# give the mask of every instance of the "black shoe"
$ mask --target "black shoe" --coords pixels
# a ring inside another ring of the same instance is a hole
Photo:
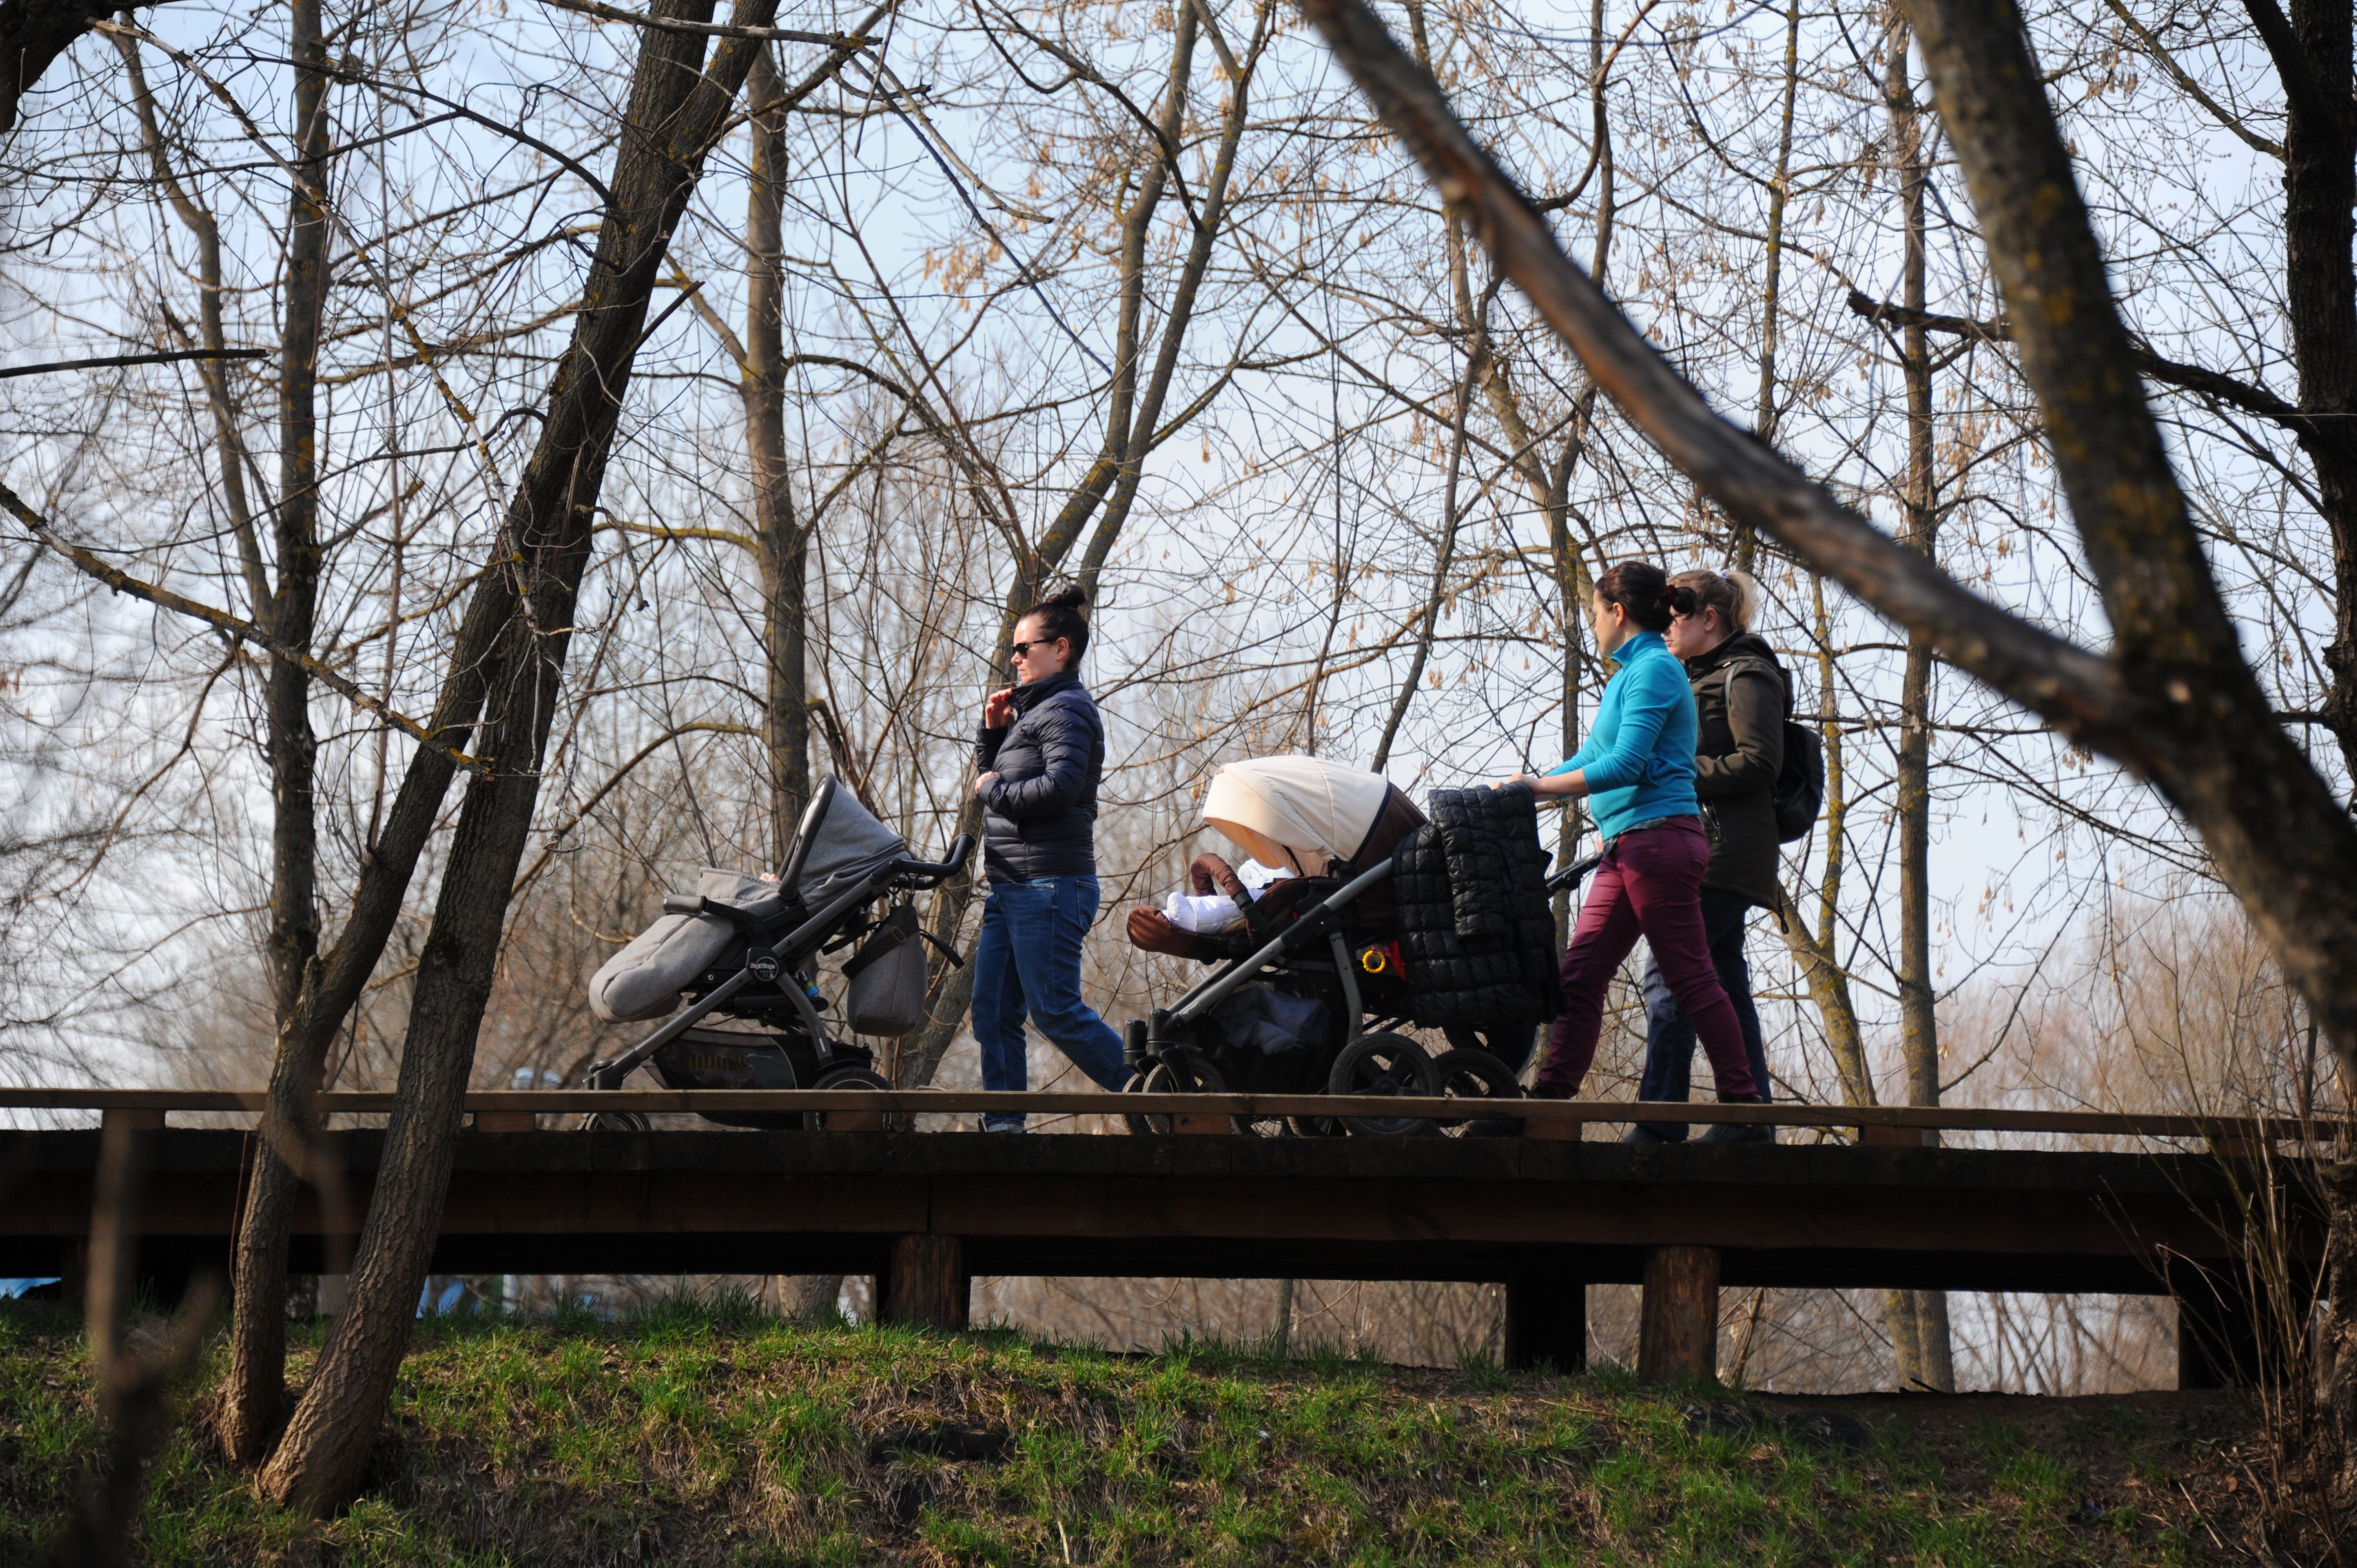
[[[1711,1125],[1696,1141],[1703,1144],[1776,1144],[1776,1131],[1771,1123],[1738,1123],[1722,1122]]]
[[[1482,1117],[1469,1120],[1465,1126],[1463,1136],[1469,1138],[1515,1138],[1524,1136],[1524,1123],[1520,1119],[1501,1117]]]
[[[1711,1125],[1697,1141],[1711,1144],[1773,1144],[1776,1141],[1775,1127],[1770,1123],[1730,1123],[1723,1122]],[[1719,1103],[1767,1105],[1769,1101],[1764,1092],[1740,1096],[1721,1094]]]
[[[1672,1138],[1663,1129],[1664,1124],[1647,1122],[1632,1124],[1617,1141],[1623,1144],[1657,1145],[1684,1140]]]

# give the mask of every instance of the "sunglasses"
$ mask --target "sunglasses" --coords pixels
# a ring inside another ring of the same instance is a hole
[[[1019,658],[1028,657],[1028,650],[1036,647],[1045,647],[1066,639],[1058,638],[1013,642],[1009,645],[1008,651],[1011,657]]]

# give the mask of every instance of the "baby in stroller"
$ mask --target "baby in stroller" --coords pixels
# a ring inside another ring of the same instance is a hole
[[[1229,764],[1211,780],[1203,820],[1277,877],[1254,893],[1222,856],[1200,854],[1189,868],[1189,894],[1197,902],[1223,894],[1235,908],[1224,929],[1191,930],[1151,907],[1130,913],[1126,933],[1135,948],[1214,965],[1214,972],[1169,1006],[1129,1026],[1125,1042],[1135,1090],[1513,1097],[1538,1026],[1555,1012],[1554,933],[1532,795],[1524,789],[1435,791],[1437,823],[1385,779],[1312,757],[1283,757]],[[1406,1133],[1434,1126],[1411,1117],[1268,1120],[1245,1130],[1312,1135]],[[1436,1057],[1400,1029],[1411,1024],[1439,1028],[1450,1047]],[[1155,1130],[1160,1119],[1132,1118],[1137,1130]]]
[[[814,791],[781,870],[772,878],[707,867],[697,893],[667,895],[662,917],[601,967],[588,985],[591,1009],[608,1022],[652,1020],[689,1004],[638,1045],[588,1070],[588,1087],[617,1090],[641,1063],[651,1067],[665,1087],[677,1090],[887,1089],[868,1047],[834,1036],[821,1015],[829,1004],[814,982],[818,958],[857,946],[842,966],[845,982],[843,1027],[855,1034],[903,1035],[923,1020],[930,969],[912,895],[959,875],[972,854],[972,836],[959,835],[944,863],[910,859],[908,844],[831,777]],[[712,1114],[705,1119],[725,1124],[767,1129],[823,1126],[823,1113],[799,1116]],[[644,1126],[643,1118],[607,1113],[592,1125]],[[696,1027],[716,1015],[751,1028]]]

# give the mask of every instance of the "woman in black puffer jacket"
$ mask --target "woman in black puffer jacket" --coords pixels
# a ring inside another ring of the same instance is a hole
[[[1709,847],[1701,894],[1705,938],[1721,984],[1734,1004],[1753,1080],[1765,1100],[1770,1083],[1744,948],[1749,910],[1776,906],[1780,848],[1773,790],[1783,759],[1783,726],[1792,705],[1790,680],[1765,640],[1748,630],[1759,602],[1759,587],[1746,574],[1697,571],[1669,579],[1674,596],[1683,589],[1691,610],[1677,615],[1663,639],[1683,661],[1692,685],[1697,715],[1695,792],[1703,810]],[[1640,1101],[1687,1101],[1695,1032],[1658,969],[1649,960],[1642,979],[1649,1036]],[[1704,1134],[1704,1142],[1773,1142],[1771,1126],[1722,1123]],[[1688,1131],[1683,1124],[1640,1123],[1624,1142],[1683,1141]]]
[[[1105,750],[1102,718],[1074,670],[1088,642],[1083,594],[1075,587],[1047,597],[1019,621],[1010,653],[1019,683],[987,697],[976,753],[979,773],[974,790],[985,808],[985,872],[989,886],[974,962],[972,1016],[985,1090],[1020,1090],[1028,1086],[1027,1017],[1096,1083],[1118,1090],[1127,1078],[1119,1037],[1081,997],[1081,947],[1097,912],[1100,897],[1093,856],[1093,823]],[[986,1131],[1021,1131],[1022,1116],[985,1116]]]

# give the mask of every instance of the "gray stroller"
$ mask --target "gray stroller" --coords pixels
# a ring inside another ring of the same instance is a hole
[[[886,1037],[906,1034],[922,1021],[931,971],[924,944],[938,941],[921,928],[912,897],[962,874],[973,852],[972,835],[960,834],[942,863],[911,859],[907,843],[831,777],[815,790],[776,879],[705,868],[696,893],[667,895],[663,916],[599,969],[587,987],[592,1010],[609,1023],[670,1017],[630,1050],[589,1069],[587,1087],[616,1090],[642,1064],[673,1090],[887,1089],[869,1047],[838,1037],[822,1015],[830,1005],[814,981],[819,958],[847,950],[842,1032]],[[771,1130],[823,1127],[823,1113],[810,1115],[713,1114],[706,1119],[722,1124]],[[645,1119],[628,1112],[593,1116],[591,1125],[643,1129]]]

